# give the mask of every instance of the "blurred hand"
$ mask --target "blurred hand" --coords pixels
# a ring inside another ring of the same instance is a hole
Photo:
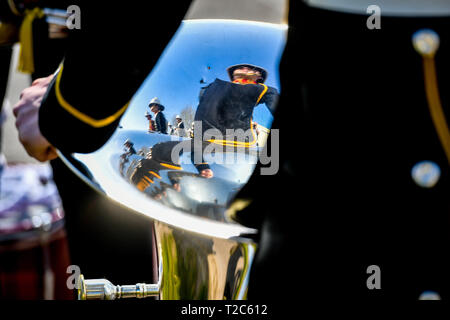
[[[13,111],[16,118],[16,124],[19,134],[19,139],[22,144],[29,155],[42,162],[53,159],[57,157],[56,150],[41,134],[38,123],[38,113],[43,97],[54,75],[47,76],[49,77],[36,79],[31,86],[22,91],[19,102],[14,106]]]
[[[205,169],[201,171],[200,174],[203,177],[208,178],[212,178],[214,175],[212,170],[210,169]]]

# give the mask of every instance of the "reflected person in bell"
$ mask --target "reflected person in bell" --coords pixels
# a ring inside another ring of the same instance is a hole
[[[257,140],[257,136],[252,125],[252,117],[254,108],[259,105],[265,103],[272,114],[274,113],[278,100],[279,95],[276,89],[268,86],[264,84],[269,73],[262,67],[250,64],[244,63],[231,66],[227,69],[230,81],[226,81],[218,79],[201,90],[199,104],[194,118],[195,122],[201,123],[201,133],[203,142],[201,151],[194,143],[194,151],[191,155],[192,159],[198,170],[208,173],[212,176],[213,174],[208,164],[203,157],[206,146],[212,143],[223,146],[233,146],[235,152],[246,152],[251,147],[256,146]],[[212,130],[220,133],[221,138],[217,139],[207,139],[205,133]],[[201,162],[197,164],[195,160],[197,154],[201,154]],[[194,128],[194,136],[198,134],[195,130],[199,130]],[[230,129],[235,134],[229,134]],[[241,133],[235,130],[241,130]]]
[[[124,146],[126,153],[127,154],[129,155],[136,154],[136,151],[134,147],[134,143],[132,142],[128,139],[124,142]]]
[[[161,104],[159,98],[155,97],[150,101],[149,106],[150,110],[155,114],[155,118],[154,122],[155,126],[155,131],[163,134],[167,134],[167,121],[162,111],[164,111],[165,107]]]
[[[147,120],[149,123],[148,131],[151,132],[155,131],[155,122],[152,118],[152,115],[147,111],[146,110],[145,116]]]
[[[256,137],[253,131],[252,125],[252,116],[254,108],[264,102],[273,115],[277,103],[279,94],[275,88],[264,85],[269,73],[263,68],[255,65],[243,63],[231,66],[227,69],[230,81],[226,81],[218,79],[200,91],[200,99],[194,120],[201,121],[202,127],[202,135],[206,130],[213,129],[219,130],[225,138],[220,141],[212,141],[215,143],[233,143],[241,145],[250,146],[256,144]],[[228,136],[227,129],[241,129],[246,132],[252,130],[252,138],[246,137],[243,139],[239,137]]]
[[[176,124],[174,130],[175,135],[182,137],[183,137],[186,135],[185,132],[185,128],[184,123],[180,115],[176,115]]]

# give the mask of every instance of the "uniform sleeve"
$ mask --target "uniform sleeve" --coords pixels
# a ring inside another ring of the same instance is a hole
[[[176,5],[165,3],[158,4],[158,13],[154,14],[155,8],[150,2],[129,0],[125,6],[122,2],[99,3],[95,1],[73,1],[80,9],[80,29],[70,29],[68,49],[59,71],[48,90],[39,112],[39,124],[41,131],[51,144],[65,152],[77,152],[86,153],[94,151],[103,145],[115,130],[133,95],[152,69],[167,44],[179,26],[191,1],[179,1]],[[152,50],[147,50],[151,46]]]
[[[267,91],[262,98],[261,97],[260,103],[265,103],[268,108],[272,114],[272,116],[275,112],[276,107],[278,102],[279,96],[278,92],[275,88],[271,87],[268,87]]]
[[[160,121],[160,116],[157,114],[155,117],[155,129],[156,131],[160,131],[161,130]]]
[[[167,121],[163,113],[161,113],[160,122],[161,133],[167,133]]]

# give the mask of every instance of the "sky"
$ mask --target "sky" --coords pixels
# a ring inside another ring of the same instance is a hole
[[[237,20],[186,20],[180,26],[177,32],[163,53],[155,67],[135,94],[127,111],[121,120],[121,124],[124,129],[147,130],[148,122],[144,116],[146,111],[150,111],[147,104],[154,97],[158,97],[165,108],[164,113],[168,122],[185,107],[189,105],[196,109],[198,104],[198,98],[200,89],[218,78],[224,80],[229,80],[226,70],[228,66],[240,63],[248,63],[264,67],[268,72],[268,77],[265,83],[280,90],[278,69],[286,38],[286,26],[274,24]],[[270,127],[273,118],[265,105],[261,104],[254,111],[253,120],[266,127]],[[199,83],[202,78],[206,83]],[[151,38],[149,42],[151,48]]]

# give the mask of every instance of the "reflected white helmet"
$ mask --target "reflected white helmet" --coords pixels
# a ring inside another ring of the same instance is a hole
[[[161,103],[159,99],[157,98],[159,97],[154,97],[154,99],[153,97],[149,103],[149,106],[154,105],[152,104],[161,105]]]
[[[233,74],[236,69],[244,67],[247,67],[256,71],[259,71],[261,74],[261,78],[256,82],[263,83],[266,81],[268,75],[268,71],[262,67],[251,64],[245,63],[241,63],[243,64],[239,64],[233,65],[227,68],[227,72],[231,81],[235,78],[234,77]]]
[[[164,111],[165,107],[161,104],[160,100],[156,97],[154,97],[154,99],[153,97],[149,103],[148,107],[151,107],[153,105],[157,105],[160,111]]]

